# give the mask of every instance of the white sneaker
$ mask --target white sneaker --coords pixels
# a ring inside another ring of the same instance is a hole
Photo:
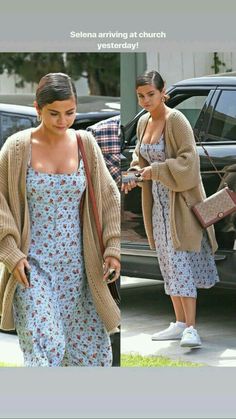
[[[176,322],[177,323],[171,322],[169,327],[168,328],[164,330],[154,334],[151,338],[153,341],[170,340],[180,340],[186,327],[186,323]]]
[[[191,327],[188,327],[184,330],[182,338],[180,344],[181,347],[201,347],[202,344],[199,336],[196,329],[193,328],[193,326],[189,326]]]

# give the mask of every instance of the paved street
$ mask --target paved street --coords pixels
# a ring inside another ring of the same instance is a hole
[[[224,290],[215,288],[210,290],[203,290],[199,291],[198,305],[197,328],[202,340],[203,348],[195,349],[181,348],[178,341],[173,341],[151,342],[151,336],[152,334],[165,328],[174,320],[172,308],[169,297],[165,295],[162,282],[130,278],[123,277],[122,282],[122,330],[121,353],[137,352],[143,355],[159,355],[166,356],[174,360],[180,360],[194,362],[199,362],[211,366],[236,366],[236,290]]]

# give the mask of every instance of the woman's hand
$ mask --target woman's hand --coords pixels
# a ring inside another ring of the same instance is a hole
[[[114,257],[106,257],[105,260],[103,267],[104,277],[103,275],[103,280],[108,283],[114,282],[115,281],[119,278],[120,274],[120,264],[119,260]],[[113,279],[109,279],[109,275],[111,275]]]
[[[151,166],[148,166],[140,170],[141,175],[144,181],[145,180],[151,180],[152,176],[152,170]]]
[[[128,194],[129,190],[130,191],[137,186],[137,182],[136,182],[133,180],[127,183],[122,183],[121,190],[122,191],[126,192],[124,193],[127,194]]]
[[[29,288],[30,286],[30,285],[25,273],[25,267],[28,271],[29,270],[31,269],[29,264],[26,258],[22,258],[17,264],[13,271],[13,274],[15,278],[17,281],[18,282],[26,288]]]

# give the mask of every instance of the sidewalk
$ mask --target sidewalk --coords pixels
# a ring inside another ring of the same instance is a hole
[[[23,355],[20,349],[17,335],[14,335],[0,332],[0,362],[2,362],[19,366],[23,366]]]
[[[230,367],[236,367],[236,332],[235,311],[236,295],[235,291],[218,289],[206,290],[199,292],[198,306],[197,327],[202,340],[202,348],[197,349],[181,348],[178,341],[152,341],[151,337],[153,333],[166,328],[173,319],[173,311],[169,298],[165,295],[162,282],[123,277],[122,282],[121,294],[122,298],[122,320],[121,353],[138,353],[144,356],[164,356],[174,360],[193,362],[203,364],[207,366]]]

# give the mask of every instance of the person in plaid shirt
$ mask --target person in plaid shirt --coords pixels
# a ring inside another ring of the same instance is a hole
[[[118,187],[120,187],[121,174],[120,173],[120,115],[115,116],[99,122],[87,128],[88,131],[91,131],[101,149],[108,169],[111,175],[115,181]]]

